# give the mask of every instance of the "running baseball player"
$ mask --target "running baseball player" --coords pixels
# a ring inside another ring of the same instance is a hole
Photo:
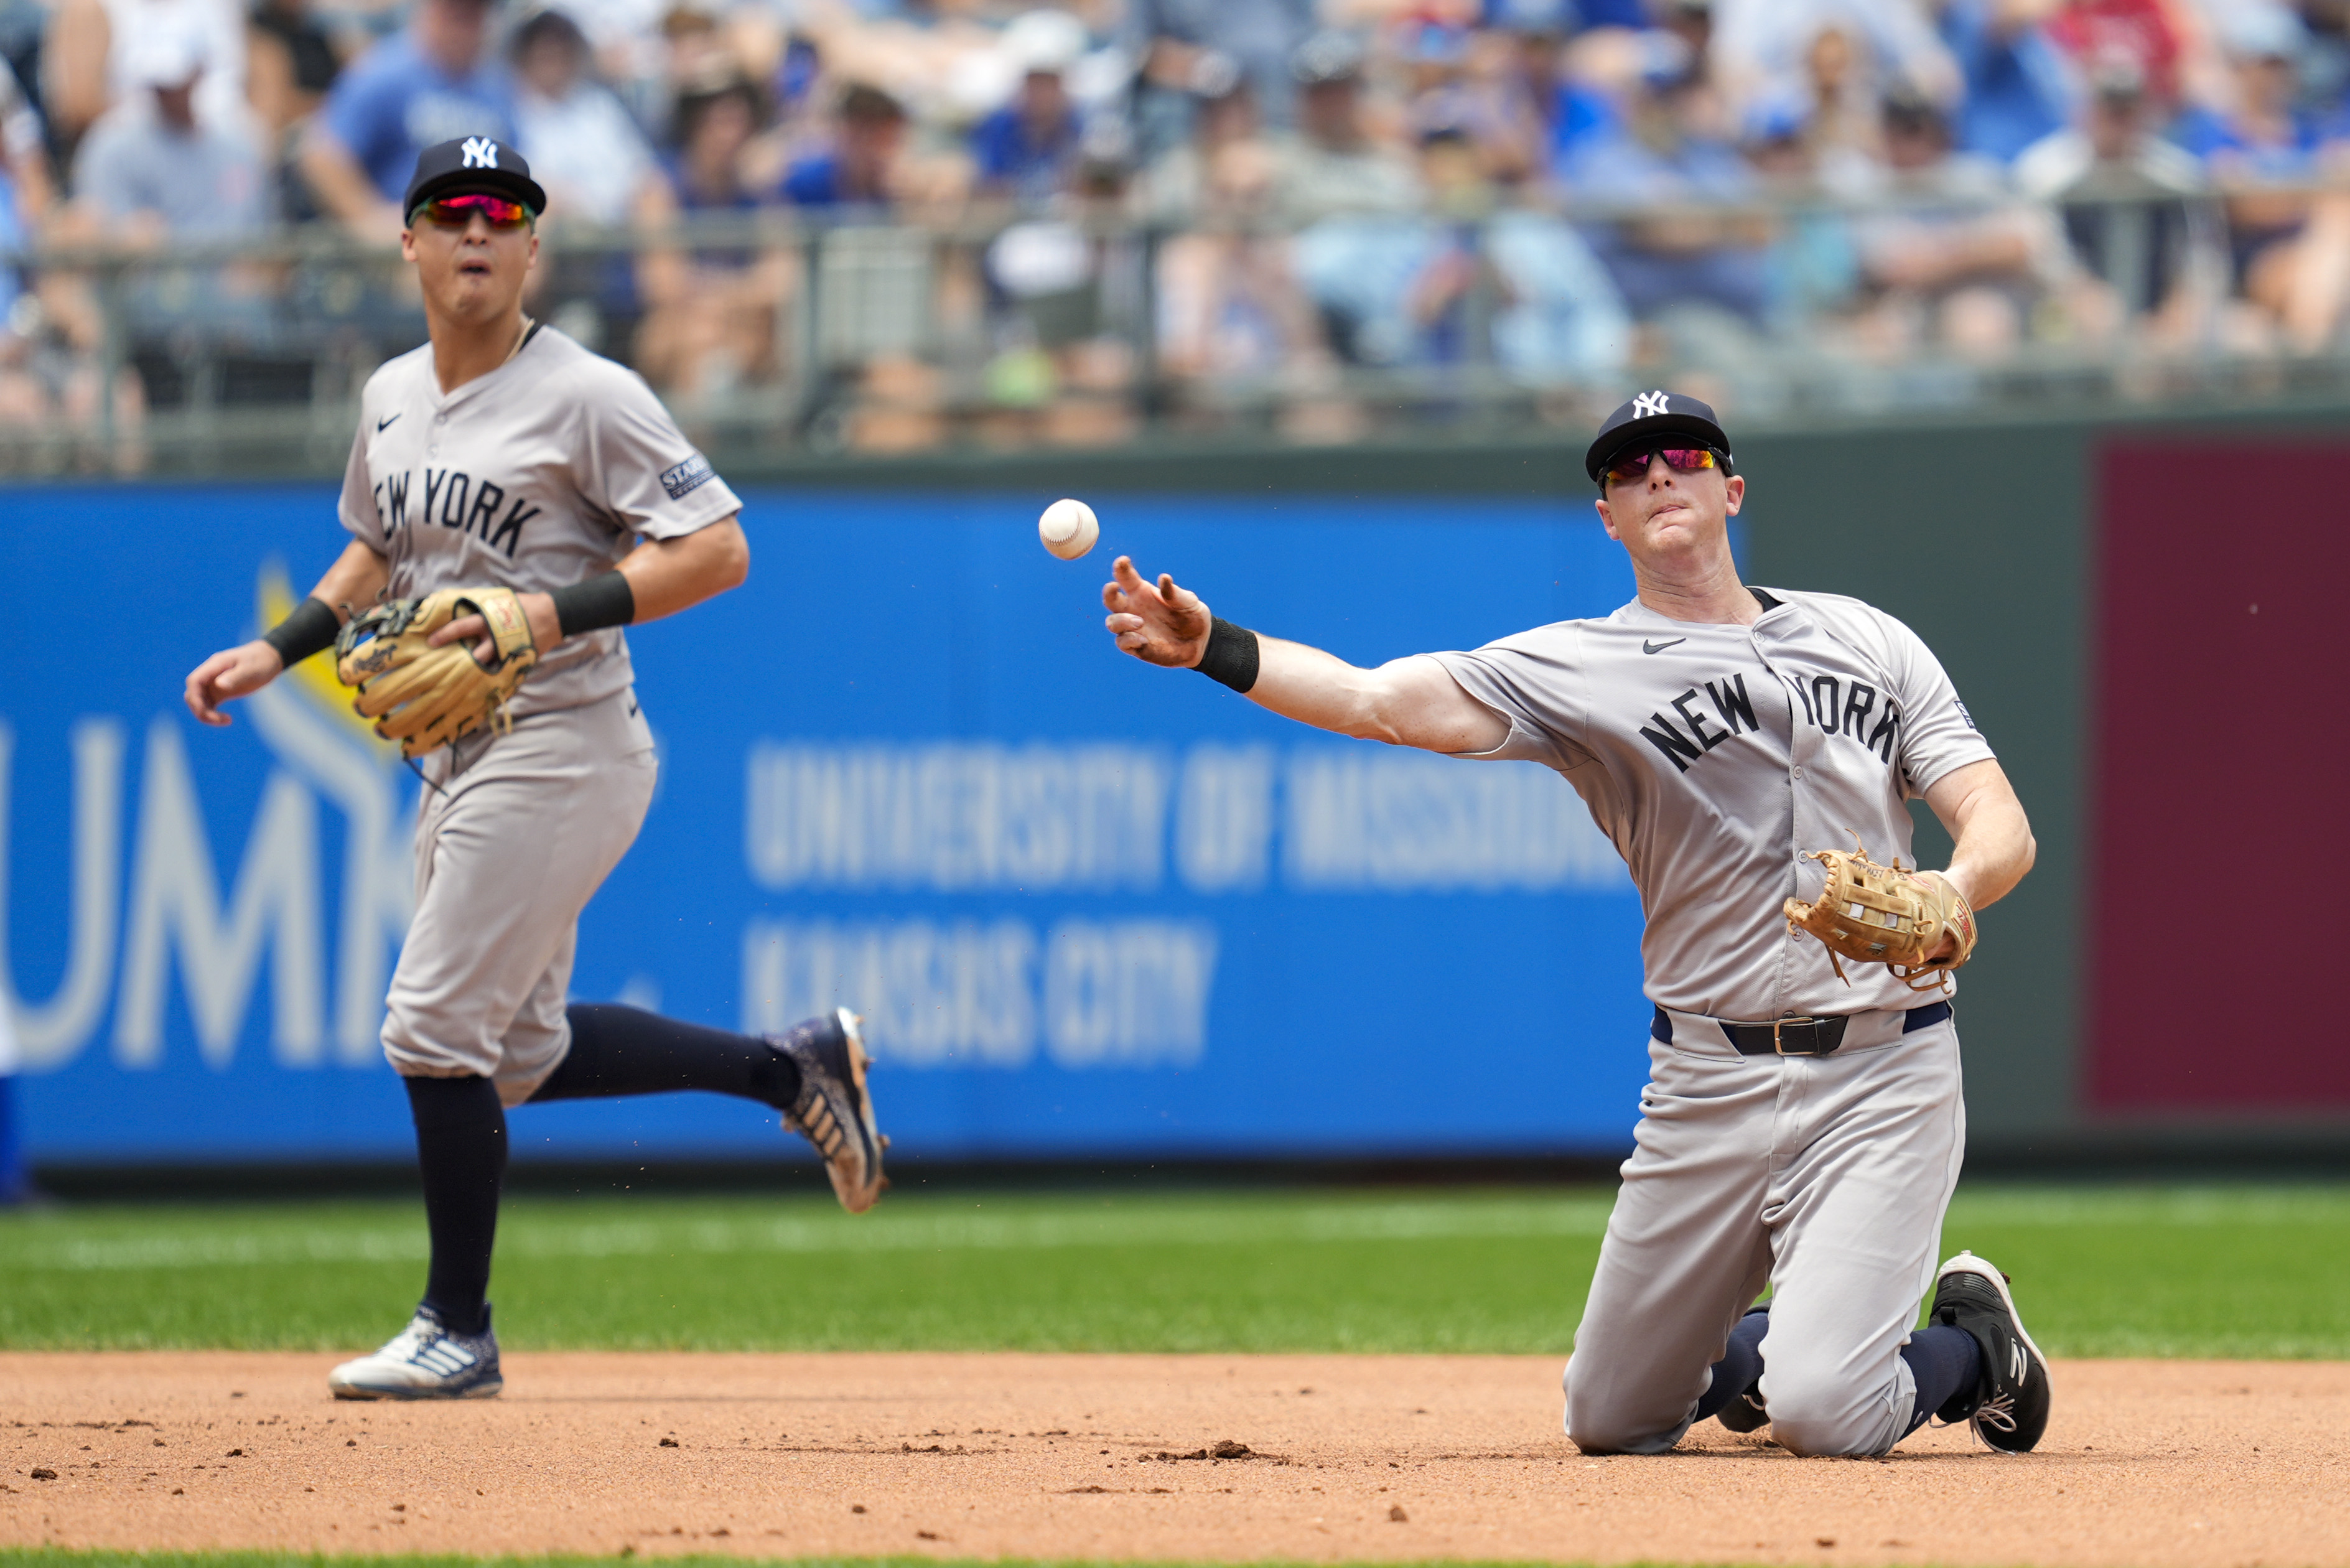
[[[817,1147],[842,1205],[861,1213],[885,1185],[858,1022],[846,1009],[764,1040],[680,1023],[625,1006],[566,1004],[579,913],[639,833],[655,786],[655,745],[634,690],[623,627],[677,613],[742,582],[749,562],[737,497],[689,443],[640,378],[525,316],[520,304],[546,197],[519,154],[478,137],[426,149],[406,195],[402,252],[421,284],[431,341],[381,367],[368,383],[339,507],[350,540],[307,600],[262,639],[211,656],[186,678],[185,702],[204,723],[229,723],[222,706],[341,639],[343,678],[361,687],[357,705],[416,759],[425,784],[415,838],[416,908],[390,989],[381,1040],[407,1090],[417,1134],[432,1251],[424,1298],[407,1328],[374,1355],[335,1367],[328,1383],[338,1398],[448,1398],[494,1396],[503,1385],[486,1293],[507,1141],[505,1109],[525,1103],[698,1088],[764,1101]],[[469,683],[503,696],[494,712],[434,706]]]
[[[1726,527],[1746,492],[1714,411],[1700,400],[1658,389],[1617,409],[1586,455],[1603,526],[1629,554],[1638,595],[1608,618],[1546,625],[1469,651],[1409,656],[1369,670],[1225,622],[1167,575],[1149,583],[1121,556],[1103,594],[1117,646],[1149,664],[1198,670],[1274,711],[1321,729],[1471,759],[1534,761],[1559,772],[1617,846],[1642,896],[1651,1080],[1565,1380],[1566,1434],[1586,1452],[1660,1453],[1708,1417],[1805,1455],[1882,1455],[1929,1417],[1967,1421],[1994,1450],[2030,1450],[2047,1423],[2050,1379],[1999,1271],[1964,1251],[1936,1269],[1933,1251],[1963,1156],[1960,1055],[1950,1001],[1929,992],[1972,944],[1972,911],[2008,893],[2031,867],[2035,848],[2022,805],[1933,653],[1900,621],[1851,597],[1743,586]],[[1957,842],[1949,867],[1891,879],[1948,917],[1903,981],[1888,964],[1845,961],[1794,923],[1790,895],[1817,897],[1828,873],[1807,853],[1848,846],[1850,832],[1875,856],[1908,857],[1911,826],[1904,802],[1921,794]],[[1930,1326],[1910,1332],[1929,1285]]]

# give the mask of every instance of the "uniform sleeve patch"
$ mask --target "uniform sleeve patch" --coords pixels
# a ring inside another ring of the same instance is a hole
[[[709,460],[697,451],[685,461],[664,471],[660,475],[661,483],[671,500],[680,500],[716,476]]]
[[[1963,701],[1954,698],[1954,705],[1962,720],[1967,725],[1969,729],[1980,733],[1980,728],[1973,720],[1970,713]]]

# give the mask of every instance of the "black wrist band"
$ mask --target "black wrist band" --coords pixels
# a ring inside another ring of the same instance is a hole
[[[1256,633],[1219,618],[1213,619],[1207,645],[1200,663],[1195,667],[1199,671],[1242,694],[1249,692],[1258,678],[1260,660],[1259,642]]]
[[[315,597],[307,597],[285,619],[260,639],[279,652],[283,667],[287,669],[335,644],[341,624],[337,612]]]
[[[598,629],[631,624],[635,614],[633,589],[623,573],[611,569],[555,591],[551,594],[562,635],[567,638]]]

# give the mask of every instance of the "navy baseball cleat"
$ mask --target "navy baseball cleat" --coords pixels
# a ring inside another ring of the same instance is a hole
[[[338,1399],[439,1399],[485,1398],[496,1396],[504,1387],[497,1345],[485,1306],[482,1332],[465,1336],[451,1333],[432,1308],[421,1304],[408,1327],[374,1354],[338,1366],[329,1374],[329,1389]]]
[[[1716,1414],[1716,1418],[1725,1428],[1737,1433],[1751,1433],[1768,1424],[1770,1417],[1762,1400],[1758,1381],[1738,1396]]]
[[[859,1018],[846,1008],[837,1008],[832,1015],[799,1024],[782,1035],[766,1037],[770,1047],[785,1054],[799,1069],[802,1089],[783,1121],[785,1127],[806,1137],[825,1160],[828,1177],[843,1207],[851,1213],[863,1213],[876,1202],[888,1183],[882,1173],[882,1157],[889,1142],[876,1127],[866,1075],[870,1060],[862,1044]]]
[[[2043,1436],[2051,1407],[2051,1384],[2047,1362],[2022,1326],[2002,1272],[1970,1252],[1963,1251],[1941,1266],[1929,1318],[1932,1324],[1960,1328],[1975,1339],[1981,1354],[1983,1370],[1977,1386],[1955,1396],[1935,1413],[1944,1423],[1969,1419],[1976,1434],[1992,1449],[2009,1453],[2028,1452]]]
[[[1715,1418],[1728,1430],[1742,1434],[1752,1433],[1769,1424],[1771,1418],[1763,1401],[1759,1376],[1717,1413]],[[1766,1303],[1749,1309],[1741,1318],[1768,1314],[1770,1304]]]

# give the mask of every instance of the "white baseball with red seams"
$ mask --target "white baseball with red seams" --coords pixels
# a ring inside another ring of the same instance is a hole
[[[1038,519],[1039,538],[1048,552],[1064,560],[1077,560],[1088,553],[1097,541],[1099,530],[1096,514],[1085,502],[1066,497],[1049,505]]]

